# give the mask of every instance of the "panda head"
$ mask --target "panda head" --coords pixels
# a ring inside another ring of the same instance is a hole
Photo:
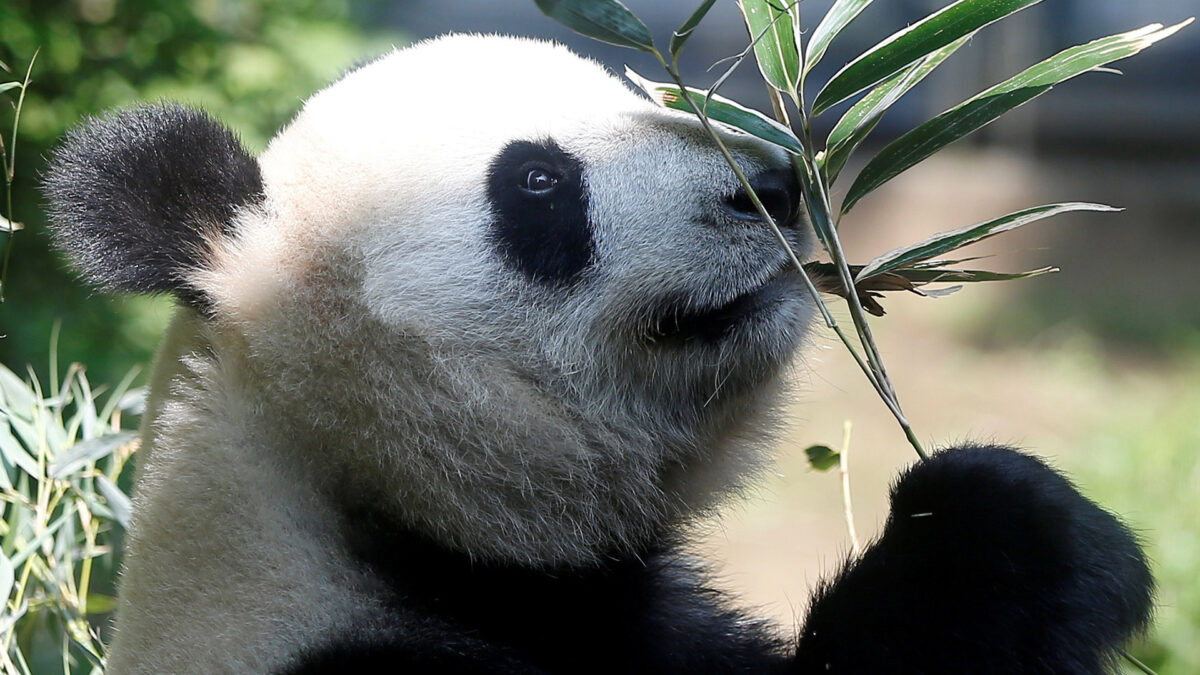
[[[450,36],[393,52],[348,74],[312,98],[258,159],[249,156],[226,129],[202,114],[163,104],[92,120],[67,138],[47,178],[57,241],[92,282],[116,290],[173,292],[186,304],[175,356],[193,363],[165,390],[159,445],[174,441],[172,421],[190,405],[239,422],[267,461],[286,463],[341,503],[383,509],[396,523],[479,557],[549,564],[581,563],[644,544],[739,486],[757,468],[784,372],[812,316],[812,305],[777,241],[747,201],[719,151],[692,117],[656,108],[598,66],[554,44],[493,36]],[[783,152],[741,134],[721,136],[801,257],[812,245],[798,220],[799,200]]]

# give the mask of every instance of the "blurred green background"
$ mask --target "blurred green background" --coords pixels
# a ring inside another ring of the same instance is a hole
[[[1038,203],[1085,199],[1127,207],[1122,215],[1069,217],[995,240],[974,252],[1000,256],[992,267],[1009,270],[1061,264],[1061,275],[963,292],[946,299],[894,298],[875,325],[890,369],[916,430],[932,447],[969,438],[1019,443],[1070,471],[1089,495],[1126,517],[1145,539],[1161,583],[1158,627],[1134,652],[1164,674],[1200,672],[1200,295],[1200,114],[1200,32],[1194,27],[1120,67],[1127,76],[1091,75],[1072,82],[908,173],[863,203],[843,227],[848,252],[856,262],[941,231]],[[147,360],[171,311],[168,299],[95,296],[79,285],[48,246],[37,182],[46,154],[65,130],[87,115],[145,100],[171,99],[203,107],[234,128],[257,153],[309,95],[356,62],[413,39],[455,29],[552,36],[619,69],[624,60],[648,75],[654,66],[631,54],[577,38],[543,17],[525,0],[407,0],[389,3],[337,0],[6,0],[0,4],[0,59],[10,70],[0,80],[19,79],[36,51],[38,55],[18,137],[13,218],[27,227],[16,235],[0,323],[0,361],[20,374],[28,365],[45,377],[52,325],[61,321],[60,362],[82,361],[93,383],[113,382]],[[802,616],[805,597],[819,575],[832,569],[848,548],[837,476],[809,471],[801,449],[815,443],[839,445],[844,419],[854,420],[851,470],[859,534],[875,533],[885,516],[887,482],[911,457],[902,436],[834,339],[821,333],[799,363],[793,427],[781,447],[781,467],[748,504],[731,509],[702,545],[720,561],[724,582],[789,627]],[[1059,48],[1154,21],[1173,22],[1200,13],[1200,0],[1049,0],[983,34],[894,109],[880,126],[875,145]],[[833,68],[906,23],[946,4],[945,0],[891,0],[875,4],[835,43],[822,68]],[[711,81],[707,65],[744,47],[745,36],[732,2],[721,2],[689,43],[686,70],[699,85]],[[697,0],[630,0],[661,40],[688,14]],[[763,107],[751,68],[723,90],[740,100]],[[0,133],[10,145],[12,91],[0,95]],[[805,0],[809,17],[821,14],[832,0]]]
[[[404,41],[397,30],[369,30],[353,5],[343,0],[236,0],[6,0],[0,4],[0,59],[11,71],[2,80],[21,79],[35,52],[37,56],[20,123],[13,190],[14,219],[28,228],[15,238],[5,303],[0,308],[0,360],[20,372],[29,363],[42,375],[48,359],[49,331],[54,322],[62,321],[61,354],[84,363],[95,381],[111,381],[148,359],[171,309],[166,299],[104,297],[86,293],[49,249],[37,184],[47,151],[84,116],[142,101],[173,100],[204,108],[236,130],[254,153],[262,150],[273,134],[295,114],[304,98],[356,62]],[[5,142],[10,142],[11,111],[2,115]]]

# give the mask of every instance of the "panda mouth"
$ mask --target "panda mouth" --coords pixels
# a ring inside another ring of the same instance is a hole
[[[736,329],[756,317],[778,307],[786,298],[795,285],[790,264],[785,264],[759,286],[743,293],[720,305],[704,308],[687,307],[681,302],[670,302],[665,304],[664,308],[654,314],[655,318],[646,334],[648,341],[675,344],[695,343],[716,344],[723,341],[734,333]]]

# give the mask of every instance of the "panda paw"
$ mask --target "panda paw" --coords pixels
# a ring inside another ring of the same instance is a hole
[[[858,560],[850,561],[836,578],[823,584],[814,596],[798,647],[796,671],[807,673],[857,673],[1096,674],[1110,669],[1120,646],[1149,625],[1154,584],[1145,558],[1132,533],[1115,517],[1080,495],[1065,477],[1036,458],[1002,447],[968,447],[942,452],[912,467],[893,485],[891,513],[883,535]]]

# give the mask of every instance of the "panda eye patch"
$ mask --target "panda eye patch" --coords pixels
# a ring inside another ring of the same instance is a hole
[[[554,189],[560,181],[560,177],[553,171],[545,167],[537,165],[524,168],[524,178],[520,186],[524,191],[537,195],[543,195],[548,193]]]
[[[506,262],[532,280],[552,285],[569,284],[589,263],[593,254],[593,238],[588,216],[588,194],[584,178],[584,166],[580,158],[566,151],[551,138],[539,141],[517,140],[505,145],[491,161],[487,170],[487,193],[492,218],[488,237]]]

